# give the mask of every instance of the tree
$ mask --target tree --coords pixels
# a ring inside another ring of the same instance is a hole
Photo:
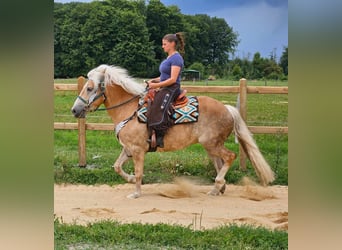
[[[223,18],[215,17],[211,19],[210,28],[211,32],[209,34],[209,46],[208,57],[209,63],[214,64],[216,63],[221,64],[226,64],[228,61],[228,53],[233,52],[237,44],[237,34],[233,32],[232,28],[229,26]]]
[[[68,3],[64,4],[54,3],[54,31],[55,35],[54,48],[55,77],[74,77],[85,74],[92,68],[102,63],[118,65],[128,69],[130,73],[136,76],[151,77],[159,74],[158,67],[160,63],[166,56],[161,45],[161,40],[164,35],[170,33],[185,32],[185,67],[197,62],[203,65],[208,73],[222,76],[227,73],[228,63],[228,55],[234,51],[238,43],[237,35],[224,19],[202,15],[183,15],[176,5],[166,7],[158,0],[150,0],[147,5],[144,0],[105,0],[103,1],[93,1],[89,3]],[[244,73],[247,72],[247,65],[240,65]]]
[[[263,71],[263,76],[267,79],[279,80],[282,78],[283,72],[281,67],[272,60],[268,59],[270,60],[266,61],[265,67]]]
[[[122,28],[116,33],[115,38],[116,42],[112,48],[108,52],[109,57],[108,59],[111,63],[122,66],[127,69],[136,76],[148,76],[150,72],[154,69],[155,64],[155,56],[152,44],[149,40],[148,31],[146,26],[144,16],[137,16],[133,11],[122,11],[115,17],[119,20],[117,26]]]
[[[254,79],[262,79],[260,78],[272,79],[277,80],[282,78],[282,76],[283,72],[281,67],[274,61],[274,58],[262,58],[259,52],[255,52],[252,63],[252,67],[251,78]]]
[[[199,62],[197,62],[193,63],[192,65],[190,65],[189,69],[196,70],[200,72],[201,78],[204,78],[205,74],[206,76],[205,68],[203,64]]]
[[[215,68],[215,73],[222,76],[223,71],[228,62],[228,54],[234,52],[237,45],[238,45],[237,34],[233,30],[226,22],[223,18],[215,17],[211,19],[210,28],[211,32],[209,34],[209,41],[208,60],[208,64],[212,65],[213,68]]]
[[[254,79],[259,79],[263,77],[264,61],[264,60],[265,59],[261,58],[261,54],[258,52],[256,52],[253,57],[252,66],[251,78]]]
[[[208,56],[207,52],[209,49],[209,44],[210,22],[210,18],[208,15],[200,14],[193,16],[189,15],[185,15],[183,19],[185,23],[184,26],[184,30],[186,35],[185,58],[184,57],[186,65],[190,65],[195,62],[199,62],[206,66],[208,65]]]
[[[234,80],[238,80],[242,78],[243,76],[241,68],[238,64],[235,64],[232,70],[233,81]]]
[[[284,50],[280,59],[280,63],[279,64],[280,66],[283,70],[285,76],[288,76],[288,47],[284,47]]]
[[[162,37],[168,33],[173,33],[181,31],[185,31],[185,66],[190,65],[196,62],[200,62],[208,68],[212,68],[217,74],[222,75],[225,67],[228,61],[228,54],[234,51],[238,43],[237,38],[237,33],[233,32],[232,28],[228,25],[224,19],[220,18],[212,18],[207,15],[199,15],[191,16],[182,14],[177,6],[172,6],[166,7],[158,0],[150,0],[147,9],[147,25],[150,35],[150,41],[152,41],[155,47],[154,51],[155,51],[157,61],[161,61],[166,56],[160,45]]]
[[[165,59],[165,54],[162,49],[161,45],[161,41],[164,35],[169,32],[169,9],[162,4],[159,0],[150,0],[147,6],[146,21],[147,28],[150,35],[150,40],[153,44],[156,58],[159,63],[164,57]]]
[[[57,6],[54,11],[54,29],[55,37],[54,41],[55,57],[54,56],[55,64],[55,77],[74,77],[78,75],[83,74],[86,68],[85,59],[82,55],[83,51],[81,49],[82,26],[85,24],[90,9],[90,5],[85,3],[68,3],[70,4],[58,5]]]
[[[89,3],[74,3],[59,5],[55,5],[54,13],[55,23],[55,77],[75,77],[80,75],[84,75],[91,69],[102,63],[119,65],[127,69],[132,74],[138,76],[146,76],[156,65],[155,57],[152,44],[149,40],[149,34],[146,25],[146,19],[144,5],[144,1],[110,0],[100,2],[96,1]]]

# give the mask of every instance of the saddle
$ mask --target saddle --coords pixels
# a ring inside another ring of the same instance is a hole
[[[157,146],[161,147],[165,147],[163,145],[163,135],[161,136],[160,134],[157,138],[156,131],[154,130],[150,130],[149,133],[150,139],[146,140],[150,143],[150,146],[149,151],[152,152],[156,151]],[[181,92],[173,103],[171,104],[173,109],[174,110],[178,108],[181,108],[187,105],[189,101],[188,97],[186,96],[187,90],[181,89]],[[147,107],[149,110],[151,103],[155,100],[155,96],[158,91],[157,89],[149,89],[147,93],[144,97],[144,104],[143,106]]]
[[[172,106],[174,109],[181,108],[185,106],[186,106],[189,101],[188,97],[186,96],[187,92],[187,90],[183,89],[181,89],[181,93],[179,95],[173,103]],[[155,95],[158,91],[157,89],[149,89],[147,93],[144,97],[144,102],[147,106],[147,103],[152,102],[153,102]]]

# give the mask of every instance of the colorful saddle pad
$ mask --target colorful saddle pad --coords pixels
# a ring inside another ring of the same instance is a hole
[[[180,108],[176,108],[172,118],[174,119],[174,124],[197,122],[199,116],[198,105],[199,107],[198,101],[196,96],[188,96],[189,101],[185,106]],[[137,112],[138,120],[143,123],[147,122],[146,112],[147,114],[147,107],[141,107]]]

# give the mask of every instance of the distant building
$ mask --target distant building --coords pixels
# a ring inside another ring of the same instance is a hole
[[[183,70],[182,73],[182,80],[187,81],[196,81],[200,80],[200,71],[190,69],[188,70]]]

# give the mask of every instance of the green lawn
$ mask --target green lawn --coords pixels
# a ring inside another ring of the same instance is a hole
[[[219,250],[224,249],[254,249],[267,250],[288,249],[288,236],[287,232],[277,230],[273,231],[258,227],[229,225],[210,230],[194,231],[189,227],[185,227],[174,225],[159,224],[155,225],[135,223],[131,224],[122,224],[112,221],[106,221],[90,224],[86,226],[75,225],[69,225],[62,223],[57,219],[55,222],[55,249],[125,249],[157,250],[166,249],[215,249]]]

